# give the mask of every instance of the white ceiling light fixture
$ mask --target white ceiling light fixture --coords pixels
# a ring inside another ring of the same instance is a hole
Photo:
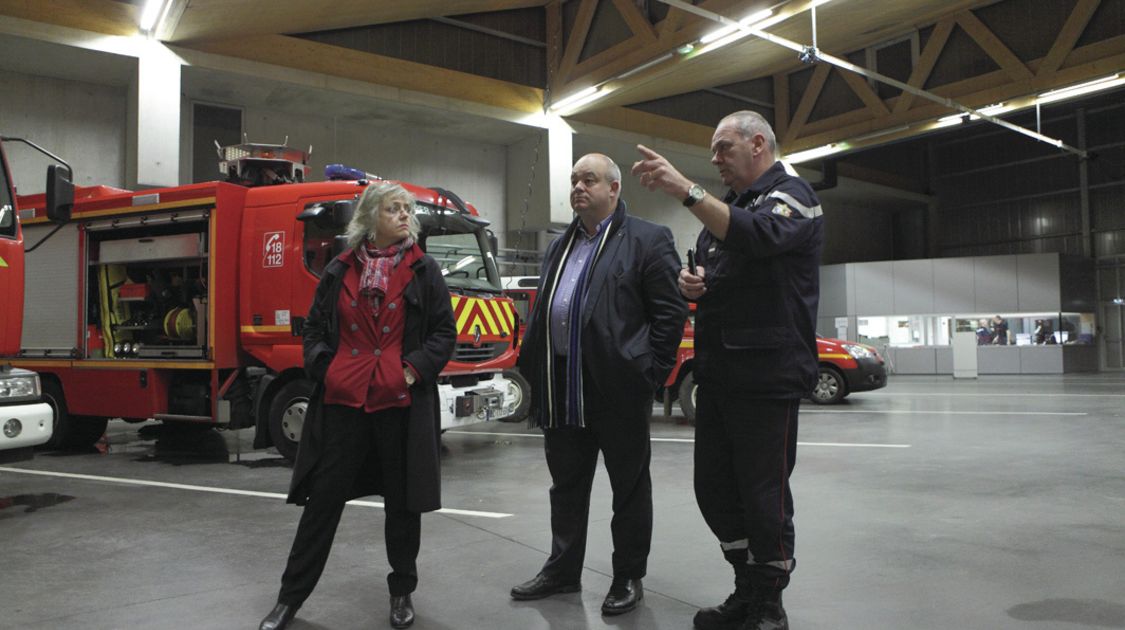
[[[589,103],[599,99],[609,94],[611,90],[603,89],[603,86],[591,86],[580,91],[551,105],[549,110],[561,115],[571,112]]]
[[[142,32],[151,33],[156,27],[160,17],[170,0],[146,0],[139,21],[139,27]]]
[[[979,120],[982,117],[976,113],[968,113],[962,112],[939,118],[933,128],[941,128],[958,124],[965,121]],[[981,114],[990,116],[1014,110],[1014,107],[1005,103],[998,103],[975,110]]]
[[[783,160],[792,164],[802,163],[835,154],[847,150],[850,146],[845,142],[833,143],[783,156]]]
[[[740,40],[752,34],[754,29],[761,29],[774,23],[778,20],[774,18],[771,8],[758,12],[741,20],[735,25],[728,25],[704,36],[700,41],[702,47],[698,49],[694,56],[701,55],[718,49]]]
[[[1112,75],[1095,80],[1064,88],[1049,91],[1039,95],[1035,101],[1039,104],[1045,104],[1059,101],[1082,95],[1104,90],[1125,84],[1125,78],[1119,72]]]

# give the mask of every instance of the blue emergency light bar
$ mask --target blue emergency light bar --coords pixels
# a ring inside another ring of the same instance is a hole
[[[325,178],[330,181],[337,181],[344,180],[348,181],[361,180],[376,180],[381,179],[376,175],[368,173],[360,169],[355,168],[342,164],[330,164],[325,167]]]

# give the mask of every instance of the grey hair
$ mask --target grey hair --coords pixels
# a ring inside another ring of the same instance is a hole
[[[760,113],[750,110],[741,110],[725,116],[720,122],[719,127],[729,121],[733,123],[739,133],[743,138],[750,139],[756,134],[761,133],[767,141],[771,154],[777,155],[777,144],[774,132],[769,122]]]
[[[410,239],[417,241],[420,230],[420,225],[414,213],[416,199],[413,195],[397,182],[384,181],[368,185],[355,204],[354,212],[345,232],[348,246],[353,249],[367,239],[374,242],[376,237],[377,213],[385,203],[400,199],[406,202],[410,209]]]

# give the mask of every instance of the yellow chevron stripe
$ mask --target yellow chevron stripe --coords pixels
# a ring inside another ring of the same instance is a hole
[[[6,262],[1,256],[0,258],[0,268],[6,268],[9,266]]]

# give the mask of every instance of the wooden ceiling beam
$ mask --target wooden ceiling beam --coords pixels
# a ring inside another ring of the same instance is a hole
[[[953,18],[945,18],[936,25],[907,82],[912,87],[922,89],[932,72],[940,55],[948,41],[955,25]],[[903,92],[894,108],[894,114],[900,114],[909,110],[915,99],[915,95],[908,92]]]
[[[800,135],[802,128],[807,121],[816,103],[819,98],[832,67],[827,64],[819,64],[815,69],[789,124],[788,131],[782,143],[787,145]]]
[[[562,59],[556,77],[559,82],[551,87],[557,93],[565,89],[564,84],[573,83],[571,77],[587,38],[597,6],[599,0],[579,0],[580,2],[575,22],[569,35],[562,55]]]
[[[1008,73],[1002,69],[932,89],[935,94],[977,107],[997,102],[1026,99],[1057,86],[1074,84],[1102,77],[1125,66],[1125,34],[1076,49],[1067,58],[1073,64],[1050,75],[1035,75],[1029,80],[1011,81]],[[927,101],[901,113],[896,106],[892,108],[892,114],[872,120],[866,107],[805,124],[798,134],[790,133],[786,143],[787,152],[794,152],[834,142],[844,141],[882,130],[923,122],[944,115],[949,110],[938,104]],[[917,129],[905,130],[892,138],[899,139],[932,131],[920,125]],[[1044,64],[1046,58],[1028,62],[1028,67],[1033,70]]]
[[[317,73],[481,104],[518,112],[537,113],[542,111],[543,90],[466,73],[282,35],[260,35],[212,42],[198,42],[183,47],[198,51],[293,68]],[[278,51],[285,51],[286,55],[277,55]]]
[[[641,41],[647,43],[655,42],[658,38],[658,34],[653,24],[645,17],[632,0],[613,0],[614,5],[626,22],[627,25],[634,35]]]
[[[956,15],[957,22],[997,64],[1009,74],[1013,80],[1018,81],[1032,78],[1032,73],[1022,61],[971,11],[965,10]]]
[[[1061,65],[1067,56],[1073,49],[1100,4],[1100,0],[1079,0],[1072,11],[1038,70],[1040,76],[1054,73]]]
[[[138,33],[139,7],[122,2],[107,0],[0,0],[0,14],[23,19],[104,34],[122,36],[130,36]]]

